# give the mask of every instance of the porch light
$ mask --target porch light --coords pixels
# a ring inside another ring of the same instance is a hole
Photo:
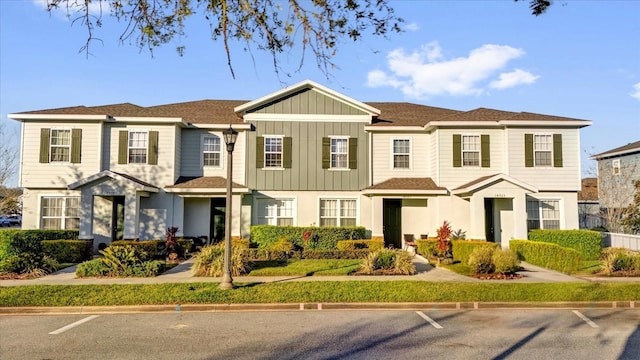
[[[230,127],[222,132],[223,134],[224,140],[227,146],[227,150],[230,154],[233,152],[236,141],[237,140],[238,132],[235,130],[230,126]]]
[[[237,137],[239,133],[230,126],[229,128],[223,131],[224,140],[227,146],[228,157],[227,164],[227,180],[225,212],[225,240],[224,263],[223,277],[219,286],[220,289],[232,289],[234,286],[230,268],[231,264],[231,259],[232,247],[231,243],[232,209],[232,166],[233,164],[232,155]]]

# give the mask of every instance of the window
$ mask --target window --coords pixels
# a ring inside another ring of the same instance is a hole
[[[71,144],[71,130],[65,129],[51,129],[50,150],[50,156],[51,162],[70,162]]]
[[[553,143],[553,139],[552,135],[544,135],[534,134],[534,166],[552,166],[553,156],[552,157]]]
[[[410,157],[411,147],[409,139],[393,139],[393,169],[410,169]]]
[[[41,216],[41,229],[79,229],[80,197],[43,197],[41,203],[42,207]]]
[[[527,220],[528,230],[539,229],[560,229],[560,200],[527,200]]]
[[[330,157],[331,164],[331,168],[340,169],[348,169],[348,138],[331,138]]]
[[[621,171],[620,163],[620,159],[616,159],[612,161],[612,169],[613,175],[617,176],[620,175]]]
[[[148,133],[146,131],[130,131],[128,139],[128,163],[147,164]]]
[[[274,225],[281,226],[294,226],[295,199],[257,199],[257,220],[258,224]]]
[[[220,137],[213,135],[215,136],[204,136],[202,145],[203,157],[203,166],[208,167],[221,167],[221,146]]]
[[[462,148],[461,146],[462,154],[462,166],[480,166],[480,135],[462,135]]]
[[[265,136],[264,141],[264,168],[283,168],[283,137]]]
[[[320,199],[320,226],[357,226],[357,200],[353,199]]]

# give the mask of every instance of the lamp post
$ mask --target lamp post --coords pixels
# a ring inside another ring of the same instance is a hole
[[[225,217],[225,240],[224,263],[224,271],[222,280],[219,286],[220,289],[232,289],[234,286],[230,270],[232,249],[231,242],[232,206],[232,155],[238,134],[239,133],[230,126],[229,128],[223,131],[223,135],[227,148],[228,155],[227,166],[227,185],[226,194]]]

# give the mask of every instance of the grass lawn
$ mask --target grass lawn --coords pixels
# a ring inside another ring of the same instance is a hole
[[[278,262],[272,261],[256,262],[256,266],[249,274],[249,276],[287,276],[291,275],[308,276],[323,276],[348,275],[357,271],[361,266],[362,261],[357,259],[311,259],[299,260],[293,259],[286,262]]]
[[[0,287],[0,306],[91,306],[173,304],[217,304],[335,302],[448,302],[548,302],[571,301],[628,301],[640,299],[640,283],[457,283],[410,281],[327,281],[295,282],[288,282],[236,284],[237,288],[230,290],[220,290],[217,283],[190,283],[141,285],[137,284],[107,285],[39,285]]]

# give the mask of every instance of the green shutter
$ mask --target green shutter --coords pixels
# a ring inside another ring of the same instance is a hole
[[[562,141],[562,135],[560,134],[553,134],[553,149],[554,167],[563,167]]]
[[[490,167],[490,135],[481,135],[481,167]]]
[[[322,140],[322,168],[325,169],[329,169],[330,167],[330,151],[331,141],[329,137],[323,137]]]
[[[283,140],[283,168],[291,168],[292,166],[292,138],[290,137],[284,137]]]
[[[259,169],[264,168],[264,137],[256,137],[256,168]]]
[[[81,163],[81,155],[82,133],[82,129],[72,129],[71,153],[71,163]]]
[[[462,163],[462,152],[461,135],[459,134],[454,134],[453,137],[453,167],[461,167]]]
[[[50,141],[50,129],[48,128],[42,128],[41,130],[40,141],[40,149],[39,162],[42,163],[49,163]]]
[[[127,164],[128,162],[128,131],[126,130],[120,130],[119,133],[118,159],[118,164]]]
[[[525,161],[525,167],[533,167],[534,165],[534,159],[533,138],[533,134],[524,134],[524,139]]]
[[[149,147],[148,151],[149,153],[148,160],[148,164],[153,165],[157,165],[158,161],[158,141],[159,135],[158,131],[149,131]]]
[[[357,159],[358,155],[357,138],[349,138],[348,159],[349,157],[349,169],[357,169]]]

